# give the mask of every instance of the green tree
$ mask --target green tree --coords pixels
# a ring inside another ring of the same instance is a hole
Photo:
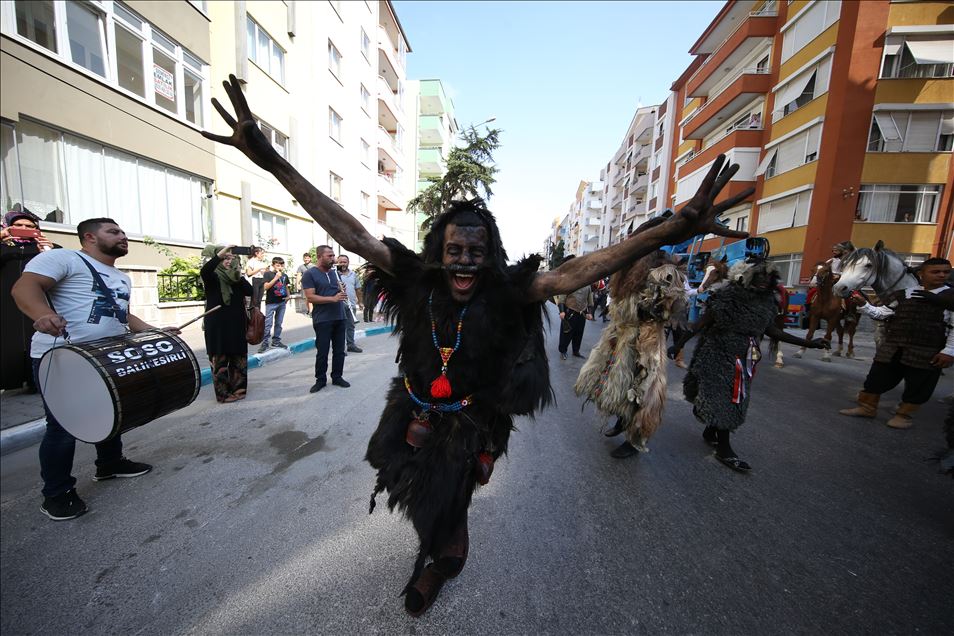
[[[563,239],[562,238],[552,250],[550,255],[549,266],[551,270],[559,266],[564,258],[565,254],[565,247]]]
[[[421,231],[426,232],[430,227],[434,218],[446,208],[452,200],[480,196],[487,201],[492,195],[491,186],[496,182],[495,175],[498,170],[493,161],[493,153],[500,147],[499,136],[501,129],[488,129],[485,135],[481,135],[473,125],[460,134],[461,144],[450,150],[446,163],[446,171],[442,177],[427,177],[428,186],[416,196],[408,202],[407,210],[411,213],[422,213],[426,217],[421,225]]]

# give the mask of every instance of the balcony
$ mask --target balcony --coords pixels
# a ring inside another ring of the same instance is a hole
[[[390,169],[396,169],[400,162],[398,160],[401,155],[397,149],[395,136],[383,127],[379,126],[377,136],[377,142],[379,154],[379,162],[384,160],[384,164]]]
[[[587,205],[588,209],[595,210],[602,210],[602,200],[590,200]]]
[[[724,154],[735,148],[760,148],[763,144],[763,131],[760,127],[755,129],[741,128],[736,128],[722,137],[705,149],[695,152],[684,160],[679,169],[679,175],[687,175],[712,162],[720,154]]]
[[[395,71],[394,76],[398,77],[397,69],[404,71],[404,61],[397,46],[393,43],[395,39],[384,26],[379,24],[378,27],[378,38],[379,61],[380,63],[382,54],[393,72]],[[400,38],[400,33],[395,36]]]
[[[420,110],[422,115],[441,115],[448,112],[447,99],[439,80],[420,80],[420,93],[419,98]]]
[[[753,185],[757,178],[755,174],[758,164],[761,151],[761,143],[753,147],[736,147],[725,152],[727,164],[738,163],[740,168],[716,199],[719,203]],[[705,151],[698,156],[699,161],[694,160],[682,166],[679,171],[680,178],[677,182],[676,192],[673,198],[673,204],[679,205],[692,197],[705,177],[712,162],[718,154],[713,146],[709,151]],[[712,159],[706,162],[702,162],[702,156],[713,151]],[[744,133],[761,134],[756,131],[738,131],[734,134]]]
[[[772,13],[767,15],[751,15],[739,25],[735,31],[712,53],[687,82],[687,95],[694,97],[710,96],[710,90],[721,82],[736,69],[739,63],[761,46],[769,45],[776,32],[776,15]]]
[[[443,117],[438,115],[422,115],[419,119],[419,139],[421,145],[432,146],[443,146],[447,141]]]
[[[399,111],[396,101],[396,96],[387,82],[383,77],[379,76],[377,82],[378,113],[379,125],[389,129],[396,129],[398,122],[398,115]]]
[[[702,139],[721,126],[742,108],[746,104],[758,96],[767,94],[771,89],[771,77],[767,70],[748,68],[741,70],[737,78],[733,81],[719,94],[703,104],[683,126],[683,139]]]
[[[388,210],[399,210],[404,209],[397,203],[402,199],[397,187],[397,176],[395,172],[389,171],[379,171],[377,181],[377,194],[378,206]]]
[[[595,217],[589,217],[586,222],[586,225],[599,227],[601,224],[601,220],[598,218],[594,216]]]
[[[445,161],[439,148],[420,148],[418,151],[418,166],[421,176],[439,176],[443,173],[445,166]]]

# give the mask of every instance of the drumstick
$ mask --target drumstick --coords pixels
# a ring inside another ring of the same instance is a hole
[[[212,313],[221,308],[221,305],[217,305],[211,309],[201,314],[178,327],[179,331],[180,330]]]

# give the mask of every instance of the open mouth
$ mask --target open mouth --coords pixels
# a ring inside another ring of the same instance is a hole
[[[467,292],[473,287],[476,281],[476,275],[463,273],[454,273],[451,277],[452,284],[455,290],[461,292]]]

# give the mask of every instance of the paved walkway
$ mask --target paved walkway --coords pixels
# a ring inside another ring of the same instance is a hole
[[[40,419],[44,417],[42,402],[39,394],[25,394],[21,391],[2,391],[0,395],[0,430],[4,430]],[[282,339],[287,345],[315,337],[311,320],[307,315],[291,311],[290,306],[284,317]],[[201,366],[205,364],[207,357],[203,332],[200,321],[184,329],[181,336],[195,353]],[[383,322],[367,323],[356,324],[356,329],[383,326]],[[249,346],[249,355],[258,352],[258,345]]]

